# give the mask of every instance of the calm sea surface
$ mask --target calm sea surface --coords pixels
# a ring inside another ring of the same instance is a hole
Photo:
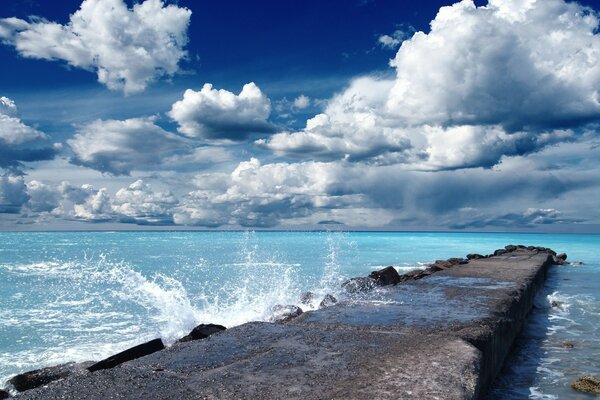
[[[583,373],[600,375],[600,235],[569,235],[434,233],[242,232],[46,232],[42,233],[0,233],[0,387],[11,374],[61,362],[100,359],[130,346],[160,336],[170,343],[200,323],[218,323],[229,327],[255,320],[269,320],[272,305],[298,303],[299,294],[309,289],[321,296],[330,293],[340,296],[339,285],[345,278],[362,275],[386,265],[396,265],[402,273],[437,259],[462,256],[472,252],[487,254],[507,244],[543,245],[568,254],[570,260],[585,262],[583,266],[553,267],[545,289],[536,300],[536,307],[515,353],[491,397],[502,399],[534,399],[579,398],[568,386],[571,381]],[[561,307],[551,307],[552,300],[560,302]],[[564,341],[572,342],[573,348],[564,347]]]

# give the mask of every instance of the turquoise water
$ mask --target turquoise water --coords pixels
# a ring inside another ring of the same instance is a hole
[[[545,290],[536,301],[537,306],[519,349],[495,392],[496,398],[573,398],[568,383],[581,372],[600,374],[594,355],[599,354],[600,300],[600,236],[583,235],[351,232],[78,232],[0,233],[0,382],[17,372],[68,361],[83,361],[102,358],[134,344],[160,336],[170,343],[200,323],[218,323],[231,327],[251,320],[269,320],[274,304],[297,304],[301,292],[310,290],[321,296],[331,293],[340,297],[339,284],[348,277],[364,275],[383,266],[393,265],[405,272],[437,259],[461,256],[471,252],[486,254],[509,243],[544,246],[568,253],[570,260],[583,261],[585,265],[577,267],[554,267]],[[550,307],[551,300],[560,300],[563,307]],[[566,350],[561,343],[568,340],[576,345]]]

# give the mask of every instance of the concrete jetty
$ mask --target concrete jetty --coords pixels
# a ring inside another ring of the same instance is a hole
[[[511,251],[485,258],[471,259],[465,264],[437,271],[426,278],[378,288],[320,310],[305,313],[285,323],[254,322],[216,333],[202,340],[177,343],[171,347],[109,369],[72,376],[20,394],[20,399],[295,399],[476,399],[483,396],[497,375],[532,306],[535,294],[543,285],[547,269],[553,262],[553,254],[548,250],[511,247]]]

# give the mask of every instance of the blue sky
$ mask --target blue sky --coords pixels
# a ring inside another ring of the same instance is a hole
[[[397,2],[383,0],[254,2],[80,0],[48,2],[29,0],[2,3],[0,11],[0,223],[2,229],[142,229],[164,227],[203,229],[274,228],[420,229],[582,231],[598,231],[600,214],[595,201],[600,195],[598,124],[600,120],[600,39],[596,6],[593,1],[527,0]]]

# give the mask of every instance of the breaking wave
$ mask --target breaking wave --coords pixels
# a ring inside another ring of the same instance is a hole
[[[85,361],[102,358],[143,341],[159,337],[169,344],[186,334],[196,325],[202,323],[215,323],[230,327],[253,321],[269,321],[273,316],[272,309],[276,304],[300,306],[300,294],[308,289],[315,294],[316,304],[327,294],[339,295],[340,283],[343,279],[338,258],[346,238],[340,233],[332,233],[325,236],[321,267],[307,274],[299,262],[289,262],[280,254],[262,250],[257,235],[253,232],[245,232],[241,241],[237,260],[221,264],[210,264],[203,260],[183,265],[178,265],[157,271],[115,260],[106,254],[93,255],[86,253],[79,259],[66,261],[56,260],[26,264],[0,264],[0,274],[5,275],[21,290],[15,290],[6,307],[0,308],[0,330],[15,335],[19,331],[28,332],[27,336],[38,338],[3,346],[9,350],[0,354],[0,379],[3,381],[16,372],[69,361]],[[314,305],[301,305],[304,310],[313,309]]]

